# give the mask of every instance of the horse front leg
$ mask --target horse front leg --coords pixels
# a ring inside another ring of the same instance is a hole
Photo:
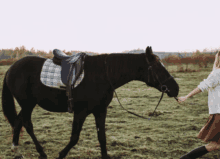
[[[70,140],[70,141],[66,147],[59,153],[59,158],[56,159],[63,159],[67,154],[73,146],[75,146],[79,139],[79,136],[84,122],[87,116],[86,112],[82,112],[77,114],[77,113],[74,112],[74,119],[72,127],[72,134]]]
[[[96,124],[98,136],[99,143],[100,143],[102,157],[103,159],[107,159],[111,158],[107,155],[106,142],[105,127],[105,121],[107,112],[107,108],[103,108],[103,109],[98,111],[94,113],[93,113],[95,117]]]

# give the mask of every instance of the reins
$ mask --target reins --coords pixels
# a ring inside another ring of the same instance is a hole
[[[133,112],[129,111],[123,107],[119,100],[116,92],[114,88],[108,75],[108,71],[107,58],[108,55],[106,55],[105,62],[106,68],[107,66],[106,71],[107,77],[111,86],[112,87],[114,92],[121,107],[129,113],[141,118],[150,120],[151,118],[151,117],[149,118],[139,115]],[[162,84],[159,79],[157,75],[158,74],[155,74],[157,79],[160,84],[162,92],[162,94],[158,103],[152,115],[150,116],[153,116],[162,99],[165,92],[169,91],[166,85],[162,85]],[[149,66],[148,69],[148,81],[150,80],[149,71],[153,69],[152,68],[152,66]],[[171,75],[168,79],[163,82],[164,83],[168,80],[173,78]],[[146,60],[149,65],[149,62],[146,58]],[[153,77],[153,73],[154,73],[152,70],[152,77]],[[176,98],[175,98],[176,100],[178,99]]]

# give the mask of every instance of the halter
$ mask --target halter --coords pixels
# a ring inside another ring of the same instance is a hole
[[[152,115],[150,116],[153,116],[162,99],[165,92],[170,92],[170,90],[168,89],[166,85],[162,85],[166,82],[171,79],[173,79],[173,78],[171,75],[169,78],[162,82],[160,81],[157,75],[153,70],[153,67],[152,67],[154,64],[155,63],[154,61],[152,65],[151,66],[150,63],[146,57],[146,61],[149,66],[148,67],[148,84],[150,80],[150,69],[152,73],[152,76],[155,82],[155,79],[153,75],[153,73],[154,73],[158,82],[159,82],[162,93],[161,97]],[[115,92],[117,99],[121,107],[129,113],[144,119],[146,119],[150,120],[152,118],[147,118],[134,113],[129,111],[123,107],[119,100],[116,92],[112,84],[108,75],[108,73],[107,60],[106,62],[107,58],[108,55],[106,55],[105,61],[106,69],[107,77],[110,83],[111,87],[112,87],[114,92]],[[178,101],[178,100],[175,96],[174,98]]]

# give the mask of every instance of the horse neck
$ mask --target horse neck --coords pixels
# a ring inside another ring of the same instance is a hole
[[[108,55],[106,59],[106,68],[108,79],[109,80],[110,80],[115,89],[133,80],[137,80],[138,73],[137,73],[141,63],[141,55],[135,54],[110,54],[112,55]]]

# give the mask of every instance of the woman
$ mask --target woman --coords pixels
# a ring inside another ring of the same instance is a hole
[[[194,159],[204,155],[209,152],[220,148],[220,51],[218,51],[215,57],[215,61],[213,67],[213,71],[209,74],[208,78],[203,80],[198,86],[197,88],[196,88],[186,96],[180,97],[178,98],[178,102],[181,103],[185,102],[188,98],[193,96],[198,93],[203,92],[206,90],[208,91],[208,101],[209,113],[210,115],[207,122],[204,126],[200,131],[197,137],[205,142],[209,142],[209,144],[197,148],[186,154],[179,159]]]

